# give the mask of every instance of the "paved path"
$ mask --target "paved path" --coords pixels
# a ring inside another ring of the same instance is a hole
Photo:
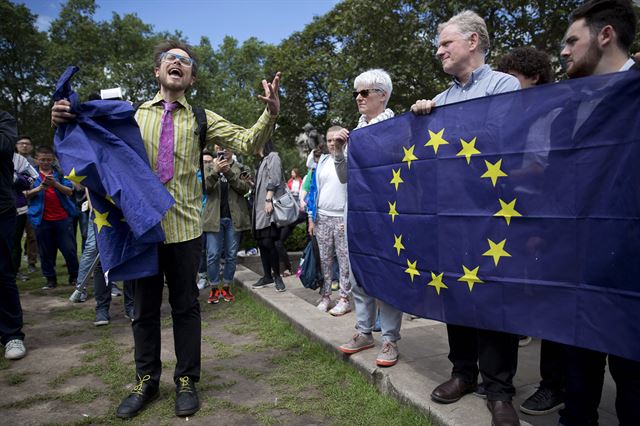
[[[278,294],[274,288],[251,290],[250,285],[260,277],[245,266],[239,266],[235,278],[260,300],[277,311],[305,334],[334,350],[337,355],[354,364],[379,390],[429,413],[436,424],[462,426],[491,425],[490,416],[483,400],[473,395],[464,396],[458,403],[446,405],[431,402],[429,395],[434,388],[449,377],[451,365],[447,358],[448,343],[444,324],[420,318],[411,321],[409,315],[404,316],[401,332],[402,338],[399,343],[400,359],[396,366],[382,369],[375,366],[375,358],[380,347],[379,334],[375,332],[376,348],[347,357],[334,348],[347,341],[353,334],[355,317],[352,313],[341,317],[333,317],[327,313],[320,312],[314,305],[318,298],[318,292],[303,288],[296,276],[285,278],[288,291]],[[538,365],[540,344],[537,339],[530,344],[520,349],[518,371],[514,381],[516,392],[514,405],[518,406],[525,399],[534,392],[539,381]],[[618,424],[614,406],[615,386],[607,372],[600,410],[600,426],[612,426]],[[545,416],[531,416],[519,413],[523,425],[546,426],[557,425],[558,419],[557,413]]]

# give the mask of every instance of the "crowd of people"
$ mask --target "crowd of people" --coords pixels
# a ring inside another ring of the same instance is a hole
[[[135,114],[151,167],[176,201],[161,222],[166,241],[159,245],[159,274],[124,282],[125,314],[131,319],[135,346],[136,386],[117,408],[117,417],[132,418],[157,397],[162,366],[160,356],[160,309],[165,282],[169,293],[177,362],[173,376],[176,387],[175,413],[179,416],[190,416],[201,408],[196,386],[200,378],[201,317],[198,291],[209,289],[208,304],[234,301],[233,284],[242,231],[250,231],[258,246],[263,272],[253,289],[273,287],[279,292],[287,291],[284,280],[294,269],[283,243],[297,225],[305,222],[309,238],[317,241],[323,280],[316,308],[338,317],[354,311],[355,334],[337,349],[349,355],[375,347],[372,331],[380,331],[381,347],[375,362],[379,367],[390,367],[398,363],[403,311],[369,295],[355,277],[349,263],[347,207],[349,129],[337,124],[326,129],[326,143],[311,150],[307,159],[308,172],[303,178],[295,168],[287,181],[271,135],[280,111],[279,72],[271,82],[263,81],[265,110],[251,128],[242,128],[206,109],[206,149],[200,152],[194,131],[196,118],[186,96],[197,76],[198,64],[189,45],[167,39],[154,50],[154,72],[160,87],[156,96],[138,107]],[[22,239],[26,233],[27,272],[33,273],[38,259],[47,290],[58,286],[55,264],[57,250],[64,256],[70,285],[74,286],[71,302],[87,301],[87,283],[93,275],[97,327],[109,324],[109,307],[115,284],[105,280],[98,253],[90,200],[86,191],[66,178],[56,163],[55,150],[43,144],[34,150],[29,136],[18,136],[15,120],[3,111],[0,117],[0,332],[7,359],[21,359],[26,353],[16,276],[22,257]],[[540,355],[540,387],[518,408],[530,415],[543,415],[560,410],[560,425],[596,425],[606,361],[617,385],[616,408],[621,425],[640,424],[640,362],[544,340]],[[491,40],[484,20],[473,11],[463,11],[438,26],[436,55],[453,82],[446,90],[431,99],[419,99],[409,108],[415,115],[427,114],[447,104],[552,83],[552,68],[548,54],[531,47],[517,48],[499,58],[496,72],[486,62]],[[435,403],[450,404],[473,392],[485,398],[495,426],[520,425],[519,418],[512,404],[520,335],[448,324],[449,358],[452,364],[451,378],[435,388],[430,396]],[[628,53],[636,32],[637,19],[630,0],[590,0],[572,12],[560,54],[570,78],[625,71],[637,66]],[[357,129],[395,117],[387,106],[394,86],[388,71],[371,68],[354,78],[353,95],[359,116]],[[274,202],[288,190],[301,205],[297,221],[279,227],[274,219]],[[52,125],[59,126],[77,119],[69,100],[60,100],[52,108]],[[259,158],[255,174],[240,162],[240,154]],[[534,170],[544,170],[546,158],[538,156],[526,166]],[[82,234],[82,255],[79,261],[76,235],[78,227]]]

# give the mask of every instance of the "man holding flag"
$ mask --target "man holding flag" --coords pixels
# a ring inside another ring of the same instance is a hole
[[[629,50],[635,36],[637,19],[630,0],[591,0],[574,10],[570,16],[570,25],[564,37],[561,56],[566,65],[567,74],[571,79],[630,70],[634,65],[634,60],[629,57]],[[616,384],[616,410],[620,425],[640,425],[640,362],[590,349],[569,346],[567,350],[565,409],[560,411],[560,424],[566,426],[586,426],[598,424],[598,410],[603,386],[605,365],[608,359],[609,370]],[[598,107],[592,103],[581,103],[578,109],[578,119],[572,133],[576,135],[579,129],[578,122],[586,123],[593,116],[597,116]]]
[[[457,401],[464,395],[477,389],[478,370],[482,376],[488,399],[488,407],[492,414],[492,424],[496,426],[519,425],[518,417],[511,403],[515,390],[512,381],[517,368],[518,337],[512,334],[457,325],[446,324],[450,347],[449,358],[453,365],[451,378],[437,387],[430,396],[433,400],[440,403],[452,403]],[[417,114],[428,114],[435,107],[466,100],[521,89],[518,80],[513,76],[492,70],[484,61],[489,48],[489,36],[484,20],[473,11],[464,11],[439,26],[439,45],[436,55],[442,61],[443,70],[454,78],[454,84],[431,100],[418,100],[410,109]]]
[[[135,317],[132,325],[134,334],[136,370],[138,383],[118,407],[117,416],[125,419],[137,415],[146,405],[157,397],[161,370],[160,347],[160,308],[165,280],[169,290],[177,364],[174,374],[176,389],[175,413],[179,416],[190,416],[199,410],[200,404],[195,385],[200,376],[201,320],[196,279],[200,259],[202,226],[200,216],[202,193],[196,177],[200,154],[194,114],[184,94],[195,82],[198,67],[191,47],[181,42],[166,40],[157,45],[154,53],[155,73],[161,89],[153,99],[142,104],[135,115],[150,165],[176,202],[161,220],[166,241],[159,245],[159,273],[139,279],[135,283]],[[258,97],[268,106],[254,126],[248,129],[233,124],[211,111],[206,110],[206,144],[217,144],[244,153],[254,153],[271,135],[280,107],[278,92],[280,74],[277,73],[272,83],[262,82],[265,95]],[[69,122],[76,117],[66,99],[55,103],[52,109],[52,122],[57,125]]]

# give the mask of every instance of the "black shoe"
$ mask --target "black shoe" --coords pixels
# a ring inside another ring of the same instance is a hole
[[[184,417],[193,415],[199,410],[200,406],[199,398],[193,380],[187,376],[178,377],[176,389],[176,393],[175,412],[177,416]]]
[[[561,391],[540,387],[537,391],[521,404],[520,409],[522,412],[530,415],[543,415],[548,414],[563,408],[564,406],[564,395]]]
[[[274,286],[273,285],[274,282],[272,278],[261,277],[257,282],[252,285],[252,288],[257,289]]]
[[[158,385],[154,383],[149,383],[150,376],[146,374],[143,378],[139,379],[139,383],[134,387],[132,391],[120,404],[116,413],[117,417],[122,418],[131,418],[137,415],[141,411],[151,402],[159,396]]]
[[[276,276],[275,281],[275,287],[277,292],[282,292],[286,291],[286,288],[284,283],[282,277],[278,276]]]
[[[57,286],[57,282],[54,280],[47,280],[47,281],[46,285],[42,287],[43,290],[47,290],[56,288]]]

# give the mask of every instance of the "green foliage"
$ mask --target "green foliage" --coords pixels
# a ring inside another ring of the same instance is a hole
[[[554,58],[558,79],[564,76],[557,60],[561,40],[567,27],[568,14],[584,0],[490,0],[478,3],[467,0],[438,1],[432,0],[344,0],[328,13],[316,18],[301,31],[295,32],[276,47],[252,38],[240,44],[236,39],[227,36],[217,48],[205,36],[194,46],[199,66],[197,81],[190,94],[192,102],[213,110],[233,122],[246,127],[253,124],[265,106],[255,98],[262,93],[261,79],[272,79],[276,71],[282,71],[281,91],[282,107],[274,140],[286,171],[296,166],[304,172],[304,165],[295,148],[295,139],[305,123],[310,122],[321,132],[333,123],[353,128],[359,115],[350,94],[354,78],[366,69],[382,67],[391,74],[394,87],[388,106],[397,113],[405,112],[416,99],[432,97],[446,87],[451,79],[443,73],[435,56],[438,25],[463,9],[473,9],[486,19],[492,46],[489,63],[516,46],[530,45],[546,51]],[[3,21],[0,31],[0,75],[3,85],[0,89],[0,108],[11,112],[18,120],[20,133],[30,133],[38,143],[49,143],[52,137],[49,121],[51,95],[56,80],[69,63],[79,66],[82,71],[74,78],[73,86],[82,99],[103,88],[122,87],[126,98],[132,101],[149,100],[158,90],[153,71],[152,48],[158,41],[165,38],[185,39],[181,32],[155,32],[135,14],[113,15],[109,21],[95,21],[96,0],[67,0],[46,34],[36,29],[36,16],[24,5],[0,0],[0,11]],[[640,37],[636,37],[632,51],[640,51]],[[250,166],[256,159],[246,158],[244,162]]]
[[[293,231],[285,243],[286,251],[303,251],[307,243],[306,224],[298,224]]]

